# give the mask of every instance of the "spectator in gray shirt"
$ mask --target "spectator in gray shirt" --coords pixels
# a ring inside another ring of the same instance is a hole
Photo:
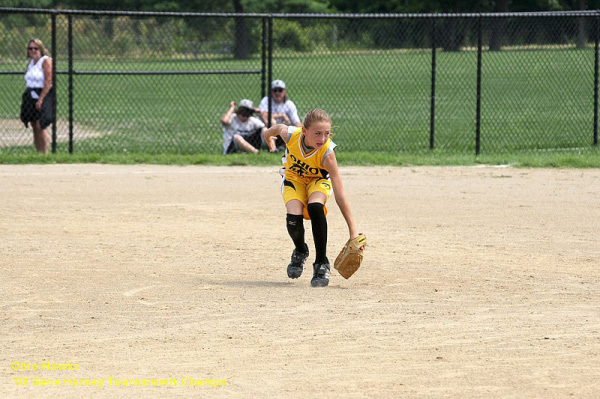
[[[223,129],[223,154],[229,154],[242,151],[243,152],[258,153],[263,143],[262,132],[266,129],[264,123],[252,115],[258,110],[255,109],[252,101],[247,99],[241,100],[237,109],[235,107],[236,103],[231,101],[228,111],[222,116],[221,121]]]

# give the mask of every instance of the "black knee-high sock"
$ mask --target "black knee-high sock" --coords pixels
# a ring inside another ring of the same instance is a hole
[[[315,262],[321,263],[326,261],[327,231],[327,222],[324,210],[324,205],[320,203],[309,203],[307,209],[308,213],[311,219],[312,230],[313,234],[316,252],[316,257]]]
[[[299,252],[305,253],[309,250],[305,242],[305,231],[303,223],[303,215],[297,215],[287,214],[286,219],[286,223],[288,232],[293,241],[296,248]]]

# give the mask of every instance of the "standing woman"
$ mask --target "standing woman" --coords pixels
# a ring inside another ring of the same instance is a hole
[[[47,51],[40,39],[34,38],[29,41],[27,49],[27,57],[31,59],[28,65],[25,75],[26,89],[22,96],[21,115],[21,119],[27,128],[29,122],[33,127],[34,143],[38,153],[47,154],[49,147],[50,138],[47,128],[54,120],[53,110],[54,106],[54,94],[52,78],[52,58],[47,55]]]

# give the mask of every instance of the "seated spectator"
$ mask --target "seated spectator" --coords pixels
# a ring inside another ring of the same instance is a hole
[[[302,126],[297,110],[296,105],[287,97],[286,84],[281,80],[275,80],[271,83],[272,97],[272,115],[271,126],[278,124],[293,125],[298,127]],[[259,106],[261,118],[265,124],[268,120],[268,96],[265,96],[260,102]]]
[[[254,108],[252,100],[244,99],[240,101],[239,106],[235,109],[236,102],[232,101],[227,112],[221,117],[221,122],[223,129],[223,154],[229,154],[237,152],[241,152],[258,153],[263,142],[262,133],[266,128],[264,123],[252,115],[258,110]]]

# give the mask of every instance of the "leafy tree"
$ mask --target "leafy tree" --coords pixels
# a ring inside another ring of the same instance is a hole
[[[21,26],[39,26],[45,23],[48,17],[35,14],[8,14],[3,18],[4,26],[0,26],[0,29],[4,29],[9,30],[14,27],[17,28]],[[2,7],[27,8],[52,8],[53,4],[53,0],[3,0]]]
[[[326,13],[331,11],[330,1],[325,0],[240,0],[244,3],[244,8],[247,12],[264,13]]]

